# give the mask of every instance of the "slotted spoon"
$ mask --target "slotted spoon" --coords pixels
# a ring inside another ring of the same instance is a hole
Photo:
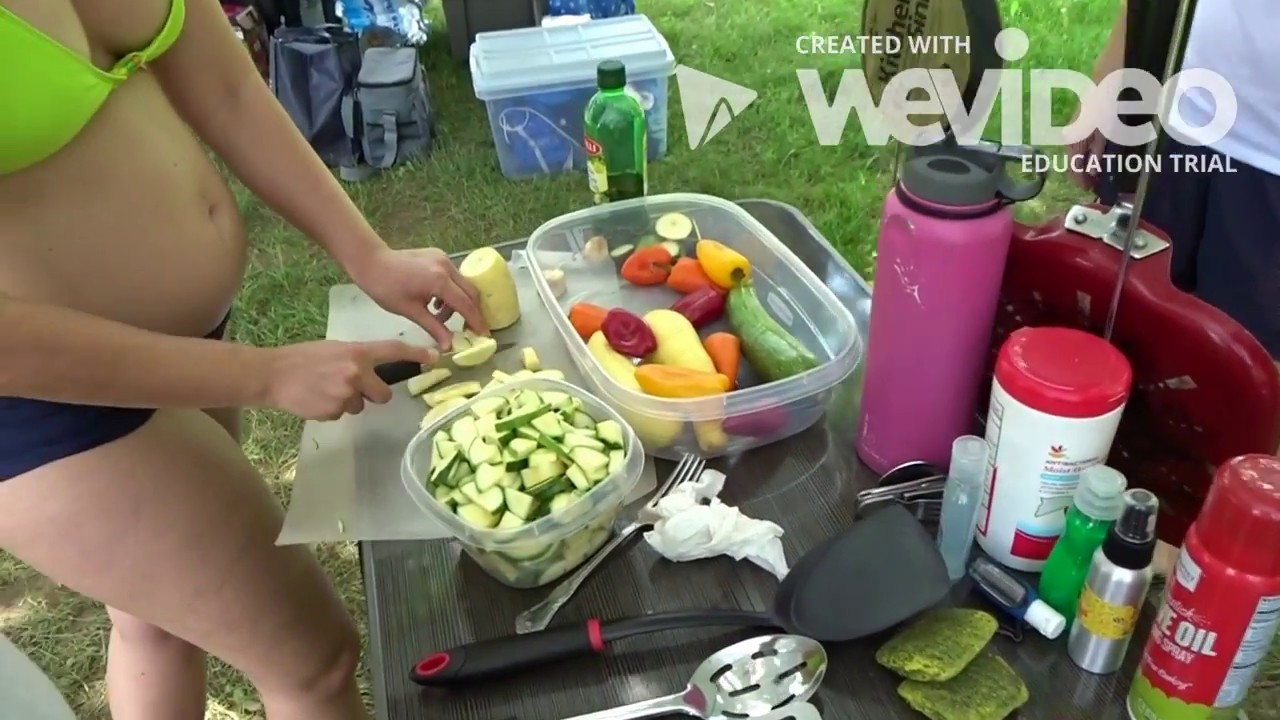
[[[786,710],[790,705],[804,703],[816,690],[824,678],[827,667],[827,656],[821,644],[804,636],[779,634],[748,639],[718,651],[700,664],[684,690],[669,696],[573,717],[565,720],[631,720],[677,714],[682,714],[705,719],[758,719],[787,716]],[[810,717],[798,708],[795,717]]]

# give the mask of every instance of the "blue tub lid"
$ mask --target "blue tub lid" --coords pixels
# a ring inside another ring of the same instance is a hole
[[[595,85],[597,65],[603,60],[616,59],[625,64],[629,81],[669,76],[674,72],[675,60],[668,43],[645,15],[630,15],[570,25],[516,29],[478,34],[470,49],[470,66],[474,91],[478,99],[486,100],[572,86]]]

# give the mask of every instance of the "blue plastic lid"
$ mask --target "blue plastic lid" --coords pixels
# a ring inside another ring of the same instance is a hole
[[[470,51],[470,67],[474,91],[478,99],[487,100],[579,86],[596,86],[596,67],[604,60],[618,60],[625,64],[628,82],[669,76],[674,73],[675,59],[666,40],[645,15],[630,15],[562,26],[526,28],[477,34]]]

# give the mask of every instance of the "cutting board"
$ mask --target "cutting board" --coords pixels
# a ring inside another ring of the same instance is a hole
[[[288,544],[339,541],[436,539],[450,536],[442,526],[421,510],[405,489],[399,469],[405,447],[417,431],[427,408],[420,398],[410,397],[403,383],[395,387],[393,399],[384,406],[370,405],[363,413],[329,422],[308,421],[304,427],[290,503],[278,544]],[[511,262],[522,312],[521,320],[514,327],[494,333],[500,342],[515,342],[515,348],[500,354],[483,367],[456,374],[450,382],[471,379],[487,381],[493,370],[514,371],[520,369],[520,348],[533,346],[545,368],[562,370],[570,383],[586,388],[537,291],[521,254],[516,254]],[[433,344],[427,332],[402,317],[384,311],[355,285],[339,285],[330,289],[327,338],[348,341],[370,341],[394,338],[417,344]],[[647,495],[657,486],[653,458],[647,458],[645,470],[629,500]],[[461,320],[456,317],[449,325],[461,330]]]

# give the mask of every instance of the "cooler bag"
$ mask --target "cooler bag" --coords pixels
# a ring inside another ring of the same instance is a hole
[[[428,87],[416,50],[410,47],[379,47],[368,49],[365,53],[354,92],[343,101],[343,122],[348,135],[359,142],[365,162],[373,168],[384,169],[413,160],[430,152],[435,129]]]
[[[1177,547],[1200,509],[1212,479],[1212,469],[1229,458],[1246,453],[1274,453],[1280,438],[1280,378],[1268,352],[1245,328],[1218,309],[1176,288],[1170,280],[1169,237],[1153,226],[1143,222],[1124,283],[1111,341],[1128,357],[1134,369],[1134,387],[1107,462],[1126,475],[1131,486],[1155,491],[1161,504],[1157,529],[1161,539]],[[1112,232],[1116,215],[1097,204],[1075,207],[1065,216],[1034,227],[1017,225],[1008,257],[992,354],[992,368],[998,348],[1011,331],[1023,326],[1056,325],[1079,328],[1102,335],[1122,260],[1121,237]]]
[[[270,83],[276,97],[315,151],[329,167],[353,167],[359,161],[359,146],[349,135],[343,122],[343,99],[354,87],[361,61],[358,36],[337,26],[326,25],[321,27],[279,27],[272,38],[270,56]]]

